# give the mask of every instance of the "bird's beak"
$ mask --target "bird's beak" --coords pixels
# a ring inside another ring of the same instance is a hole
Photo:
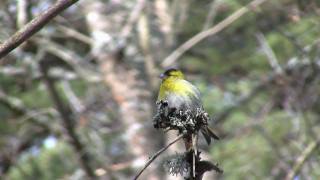
[[[164,75],[163,73],[159,75],[159,78],[162,79],[165,77],[165,73]]]

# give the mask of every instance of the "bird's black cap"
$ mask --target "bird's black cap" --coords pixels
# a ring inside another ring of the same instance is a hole
[[[174,68],[170,68],[165,71],[163,72],[165,73],[160,74],[159,78],[160,77],[162,79],[167,76],[169,76],[171,72],[176,71],[180,71],[178,69]]]
[[[175,71],[181,71],[176,68],[170,68],[166,70],[163,74],[168,75],[172,72]]]

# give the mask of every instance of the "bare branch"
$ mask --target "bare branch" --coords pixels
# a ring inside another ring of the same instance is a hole
[[[203,31],[194,36],[190,39],[184,43],[170,54],[162,63],[161,66],[163,67],[167,67],[171,65],[187,51],[207,37],[214,35],[221,31],[227,27],[235,21],[247,13],[253,11],[251,10],[255,8],[263,3],[268,0],[253,0],[253,1],[239,9],[235,12],[211,28],[205,31]]]
[[[135,6],[132,10],[130,14],[127,22],[121,31],[120,36],[124,38],[126,40],[130,34],[134,25],[139,18],[141,13],[143,10],[145,6],[145,0],[137,0],[137,4]]]
[[[209,11],[208,13],[203,27],[202,31],[204,31],[210,28],[211,27],[214,20],[216,16],[217,12],[217,7],[219,6],[220,2],[220,0],[212,0],[212,3],[211,1]]]
[[[47,10],[40,14],[30,22],[4,42],[0,45],[0,60],[4,57],[14,49],[29,38],[34,34],[37,32],[53,18],[59,14],[59,13],[78,1],[79,0],[58,0],[56,3]]]
[[[100,75],[89,68],[90,66],[83,58],[74,52],[67,48],[52,41],[49,41],[43,38],[40,39],[36,39],[35,42],[37,42],[40,46],[44,47],[45,51],[54,55],[65,61],[68,64],[73,67],[78,76],[83,79],[90,82],[95,82],[100,80],[99,76]]]
[[[85,109],[85,107],[81,101],[77,96],[73,90],[69,82],[65,80],[64,80],[60,83],[62,84],[62,88],[64,91],[65,96],[68,97],[69,100],[72,108],[76,113],[80,113],[84,111]]]
[[[261,48],[266,55],[270,65],[276,73],[282,73],[283,71],[280,65],[279,64],[275,54],[267,42],[263,33],[260,32],[256,34],[257,39],[261,47]]]
[[[222,111],[216,115],[215,122],[216,123],[223,123],[230,114],[236,109],[242,107],[249,102],[256,96],[261,93],[265,91],[269,84],[270,84],[276,80],[279,75],[278,73],[273,72],[271,72],[267,79],[263,81],[258,84],[247,94],[242,96],[232,105],[226,108]],[[317,63],[313,62],[305,61],[307,62],[298,62],[294,63],[294,64],[289,62],[286,66],[283,67],[283,71],[286,72],[295,69],[299,69],[306,66],[311,67],[315,65]]]
[[[22,101],[18,98],[11,96],[10,96],[4,92],[0,88],[0,104],[2,104],[9,108],[11,110],[16,114],[21,115],[26,113],[27,111],[24,106]]]
[[[292,180],[300,170],[302,167],[305,161],[311,156],[314,151],[315,150],[316,150],[319,145],[319,141],[314,141],[310,143],[309,144],[302,153],[297,159],[293,167],[289,173],[287,174],[286,179],[287,180]]]
[[[94,40],[90,37],[89,37],[82,33],[77,31],[77,30],[74,29],[63,25],[59,25],[58,24],[57,29],[65,34],[78,40],[92,46],[94,42]]]
[[[149,165],[163,152],[176,142],[182,138],[183,138],[184,134],[179,135],[175,140],[174,140],[166,146],[161,149],[149,159],[149,160],[146,164],[134,178],[134,180],[137,180],[138,178]]]
[[[48,75],[48,68],[45,63],[44,61],[40,62],[40,69],[42,73],[43,77],[43,79],[47,87],[47,88],[52,100],[56,107],[58,112],[59,112],[63,123],[65,128],[68,135],[71,140],[71,144],[79,157],[81,166],[86,173],[89,179],[95,179],[96,176],[93,169],[90,165],[91,158],[90,157],[88,153],[86,152],[85,147],[80,140],[77,134],[76,133],[74,123],[75,123],[75,119],[73,117],[69,106],[68,106],[64,103],[63,102],[56,89],[52,80]]]

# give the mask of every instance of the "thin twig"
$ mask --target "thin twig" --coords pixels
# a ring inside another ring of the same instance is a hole
[[[230,114],[236,109],[242,107],[249,102],[256,96],[261,93],[265,91],[267,86],[273,82],[277,78],[279,74],[272,72],[265,81],[263,81],[258,84],[252,89],[250,93],[241,97],[232,105],[222,110],[221,112],[217,113],[215,120],[215,123],[223,123]],[[320,63],[318,62],[314,63],[307,61],[300,62],[296,62],[294,63],[289,60],[287,64],[282,68],[284,72],[300,68],[306,66],[315,66],[313,65]],[[311,44],[304,47],[302,48],[308,53],[312,48],[320,43],[320,39],[317,39]],[[293,57],[289,59],[294,59],[298,57],[293,56],[295,57]]]
[[[221,0],[212,0],[212,3],[211,1],[209,11],[208,13],[204,24],[203,27],[202,31],[204,31],[208,29],[212,26],[212,24],[216,16],[217,12],[217,7],[218,7],[220,2],[219,1]]]
[[[136,22],[139,18],[145,6],[145,0],[137,0],[135,7],[132,10],[128,18],[128,20],[127,22],[121,31],[120,36],[124,38],[126,40],[129,36]]]
[[[250,102],[255,97],[259,94],[267,90],[268,85],[274,82],[279,75],[278,73],[272,72],[267,78],[266,80],[262,81],[254,87],[252,89],[249,93],[240,97],[235,103],[228,107],[224,109],[215,116],[215,123],[223,123],[226,119],[234,110],[244,106],[246,104]],[[315,65],[316,64],[311,62],[308,61],[304,62],[296,62],[296,64],[293,64],[289,62],[286,66],[283,67],[283,71],[286,72],[295,69],[299,69],[306,66],[311,67]]]
[[[265,81],[263,81],[258,84],[253,88],[252,89],[250,93],[241,97],[232,105],[228,107],[227,107],[217,114],[215,119],[215,123],[223,123],[226,119],[234,110],[244,106],[246,104],[250,102],[256,96],[261,93],[265,91],[269,84],[271,84],[278,77],[278,73],[272,72]],[[319,64],[319,62],[315,62],[313,63],[308,61],[298,62],[293,63],[289,60],[287,64],[283,66],[283,70],[284,72],[289,71],[294,69],[298,69],[305,66],[309,66],[311,67],[317,64]],[[320,43],[320,39],[317,39],[311,44],[304,47],[302,48],[308,53],[313,48]],[[289,59],[294,59],[298,57],[293,56],[295,57],[293,57]]]
[[[95,81],[95,82],[100,80],[99,78],[99,74],[91,69],[89,64],[80,56],[76,53],[65,47],[59,44],[52,41],[48,41],[47,39],[41,38],[42,39],[38,38],[33,41],[39,44],[38,45],[42,47],[48,52],[63,60],[72,67],[73,67],[76,73],[80,77],[84,80],[91,82]]]
[[[73,90],[69,82],[70,81],[63,80],[61,83],[63,91],[65,95],[69,100],[72,108],[76,113],[80,113],[84,111],[85,109],[85,107],[81,101],[77,96],[75,92]]]
[[[279,65],[278,61],[274,52],[267,42],[263,33],[260,32],[256,34],[257,39],[260,45],[262,50],[266,55],[268,60],[271,67],[275,72],[280,74],[284,72],[283,71],[280,65]]]
[[[319,141],[313,141],[308,145],[302,153],[297,159],[293,167],[289,173],[287,174],[286,179],[287,180],[292,180],[301,169],[305,161],[311,156],[314,151],[315,150],[316,150],[319,145]]]
[[[227,27],[242,16],[263,3],[268,0],[253,0],[253,1],[239,9],[235,12],[211,28],[205,31],[203,31],[199,33],[190,39],[175,50],[162,62],[161,66],[163,67],[167,67],[171,65],[187,51],[207,37],[210,36],[214,35],[221,31]]]
[[[27,111],[23,103],[23,101],[20,101],[22,100],[13,96],[11,96],[7,94],[1,89],[0,90],[0,104],[3,105],[12,111],[17,115],[22,115],[26,113]]]
[[[173,144],[179,140],[185,135],[183,134],[180,135],[174,140],[166,146],[161,149],[149,159],[149,160],[143,168],[144,169],[141,169],[139,173],[135,176],[133,180],[137,180],[138,178],[149,165],[163,152],[167,149]]]
[[[74,38],[91,46],[94,44],[94,40],[90,37],[72,28],[62,25],[58,25],[57,28],[60,31],[64,34],[66,35]]]
[[[22,43],[32,36],[34,34],[37,32],[53,18],[59,14],[59,13],[78,1],[79,0],[59,0],[47,10],[40,14],[30,22],[4,42],[0,45],[0,59],[1,59]]]

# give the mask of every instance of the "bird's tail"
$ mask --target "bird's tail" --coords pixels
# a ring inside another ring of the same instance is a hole
[[[220,139],[213,131],[209,126],[204,126],[206,127],[201,128],[201,132],[203,135],[209,146],[211,142],[211,138],[212,138],[216,140],[219,140]]]

